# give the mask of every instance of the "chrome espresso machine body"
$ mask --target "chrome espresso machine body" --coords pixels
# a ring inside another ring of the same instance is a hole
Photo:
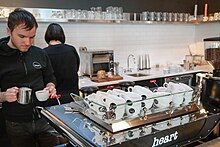
[[[73,102],[69,104],[59,105],[46,108],[42,108],[41,112],[61,134],[67,138],[73,146],[141,146],[146,147],[150,146],[154,147],[159,146],[181,146],[206,137],[214,128],[218,123],[220,117],[218,113],[208,113],[197,100],[199,100],[198,95],[194,93],[194,90],[168,94],[167,95],[146,98],[145,96],[141,96],[141,100],[131,101],[127,100],[126,102],[117,100],[109,102],[107,98],[115,99],[108,94],[99,91],[85,97],[81,97],[81,101]],[[191,95],[192,96],[190,101],[185,99]],[[97,102],[94,98],[98,98],[102,101]],[[124,92],[124,94],[132,95],[128,92]],[[114,89],[110,91],[122,91]],[[72,95],[78,97],[80,96]]]
[[[158,87],[152,91],[144,87],[136,85],[128,87],[125,91],[118,89],[107,90],[107,92],[97,91],[89,95],[82,97],[72,94],[72,98],[77,97],[81,99],[81,100],[65,104],[45,108],[41,108],[41,112],[57,130],[59,132],[68,139],[70,143],[74,146],[122,146],[149,147],[166,146],[168,147],[185,145],[195,141],[203,139],[209,135],[219,123],[220,117],[220,108],[219,93],[220,84],[218,64],[215,64],[220,58],[215,58],[213,56],[207,56],[207,49],[205,57],[208,62],[215,67],[213,74],[205,74],[201,73],[197,74],[197,86],[194,88],[187,86],[182,83],[165,83],[163,87]]]

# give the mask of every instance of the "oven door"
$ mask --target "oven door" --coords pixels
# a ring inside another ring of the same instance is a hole
[[[97,76],[97,72],[100,70],[105,70],[107,73],[110,69],[110,63],[108,62],[104,62],[102,63],[93,63],[93,71],[92,75],[95,76]]]

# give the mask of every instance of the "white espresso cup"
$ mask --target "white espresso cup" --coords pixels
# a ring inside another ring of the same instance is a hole
[[[36,96],[39,101],[46,101],[49,97],[49,91],[47,90],[40,90],[35,92]]]
[[[153,98],[154,100],[154,105],[161,109],[162,109],[170,107],[170,105],[173,99],[173,95],[172,95],[168,92],[154,92],[153,94],[149,96],[149,98]]]
[[[151,90],[141,86],[135,85],[134,87],[130,86],[128,87],[128,91],[136,93],[142,95],[146,95],[154,93],[151,91]]]
[[[114,113],[115,113],[114,119],[117,120],[123,118],[124,112],[125,114],[126,101],[122,98],[114,95],[108,94],[106,98],[106,101],[105,106],[110,110],[114,109]]]

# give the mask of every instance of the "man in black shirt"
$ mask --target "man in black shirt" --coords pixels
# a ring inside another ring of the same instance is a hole
[[[55,82],[55,78],[53,74],[53,69],[50,62],[49,58],[46,53],[42,51],[43,50],[33,45],[32,46],[38,25],[35,19],[31,13],[23,9],[17,8],[9,15],[8,22],[7,32],[9,36],[0,40],[0,86],[1,90],[0,95],[0,100],[3,104],[3,113],[6,120],[6,126],[7,132],[11,142],[12,146],[24,147],[39,146],[53,146],[58,144],[58,140],[53,134],[53,129],[44,118],[41,117],[35,106],[45,106],[45,102],[41,102],[37,100],[35,95],[35,91],[45,89],[49,90],[50,95],[56,95]],[[32,89],[31,99],[32,97],[31,103],[27,104],[18,104],[17,99],[18,92],[20,87],[27,87]]]

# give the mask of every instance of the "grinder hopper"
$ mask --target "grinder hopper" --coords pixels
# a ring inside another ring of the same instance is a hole
[[[213,76],[216,77],[220,77],[220,37],[216,37],[212,38],[208,38],[204,39],[205,51],[205,60],[207,60],[209,64],[213,67],[214,71],[213,69]]]

